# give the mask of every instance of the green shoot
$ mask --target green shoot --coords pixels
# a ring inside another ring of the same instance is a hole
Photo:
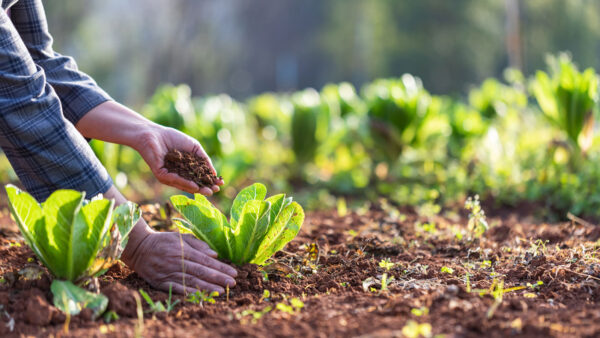
[[[468,228],[473,237],[478,238],[482,236],[488,228],[488,224],[485,215],[485,213],[481,207],[479,199],[479,195],[475,195],[474,198],[469,197],[465,203],[465,209],[471,212],[469,214]]]
[[[441,269],[441,273],[452,274],[454,273],[454,269],[450,267],[444,266]]]
[[[388,271],[396,264],[392,262],[391,262],[389,258],[385,258],[387,259],[382,259],[379,263],[379,267],[383,268],[387,271]]]
[[[254,324],[263,316],[272,310],[272,306],[268,306],[263,309],[263,310],[259,311],[251,310],[253,309],[249,309],[242,311],[239,315],[238,313],[237,318],[241,320],[245,317],[247,316],[251,316],[252,318],[251,322]]]
[[[281,302],[276,304],[276,309],[282,312],[284,312],[292,315],[298,313],[304,307],[304,303],[300,300],[297,298],[291,298],[289,302],[290,302],[290,305],[286,304],[287,303]]]
[[[264,301],[262,300],[269,301],[270,299],[270,297],[271,295],[269,290],[265,289],[263,292],[263,294],[260,299],[259,301]]]
[[[412,308],[411,311],[412,314],[418,317],[425,316],[429,314],[429,308],[427,307],[421,307],[419,308]]]
[[[203,307],[203,305],[206,301],[206,303],[215,304],[216,302],[214,298],[219,296],[219,293],[217,291],[209,292],[203,290],[201,291],[197,291],[194,293],[189,294],[187,298],[186,297],[186,301],[191,303],[198,304]]]
[[[431,324],[427,323],[423,323],[421,324],[413,320],[409,320],[402,329],[402,335],[405,337],[410,338],[427,337],[431,337],[432,333],[432,328]]]
[[[172,285],[170,285],[169,290],[169,296],[164,306],[161,301],[154,302],[146,292],[142,289],[138,290],[147,303],[150,308],[147,312],[155,313],[156,312],[165,312],[170,313],[174,308],[181,300],[177,300],[172,303]]]

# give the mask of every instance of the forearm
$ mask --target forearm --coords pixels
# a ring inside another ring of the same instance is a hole
[[[157,128],[159,126],[132,110],[114,101],[107,101],[97,106],[91,110],[80,119],[75,126],[80,133],[85,137],[129,146],[135,149],[140,140],[153,128]]]
[[[149,235],[154,232],[146,223],[143,219],[141,219],[134,227],[131,231],[129,235],[129,239],[126,247],[122,254],[121,258],[124,262],[132,267],[134,254],[136,250],[139,246],[142,241]],[[114,185],[104,194],[105,199],[106,198],[115,200],[115,207],[128,201],[118,190]]]

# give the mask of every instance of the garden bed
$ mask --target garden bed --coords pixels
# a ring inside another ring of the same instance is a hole
[[[121,317],[107,324],[101,319],[92,321],[88,312],[72,318],[65,333],[65,317],[51,305],[48,273],[44,272],[39,280],[33,275],[29,281],[22,272],[35,272],[39,264],[31,250],[20,240],[16,227],[4,209],[0,221],[0,273],[4,278],[0,286],[0,335],[131,336],[143,330],[143,336],[397,336],[419,332],[426,333],[430,323],[432,334],[451,336],[597,336],[600,332],[600,313],[596,302],[600,296],[600,267],[596,242],[600,236],[600,227],[584,222],[540,224],[528,217],[505,214],[487,219],[491,227],[481,238],[469,240],[464,216],[448,213],[444,216],[422,217],[411,211],[397,212],[388,208],[371,207],[360,214],[352,213],[340,218],[335,211],[310,213],[298,237],[274,257],[276,263],[261,271],[251,265],[241,268],[237,281],[238,285],[225,295],[215,298],[215,303],[193,304],[182,299],[170,313],[145,313],[142,322],[138,315],[135,294],[141,287],[155,300],[166,301],[168,294],[153,289],[123,264],[114,266],[100,280],[101,289],[110,299],[109,307]],[[387,285],[387,291],[380,290],[383,273],[394,277]],[[392,263],[387,270],[379,264],[386,258]],[[143,309],[148,310],[148,304],[142,299]]]

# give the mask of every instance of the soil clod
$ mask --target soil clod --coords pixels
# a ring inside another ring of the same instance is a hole
[[[222,177],[217,177],[211,168],[207,159],[190,152],[175,150],[169,150],[164,159],[164,168],[166,168],[168,172],[176,174],[195,183],[200,187],[206,187],[210,188],[215,185]]]

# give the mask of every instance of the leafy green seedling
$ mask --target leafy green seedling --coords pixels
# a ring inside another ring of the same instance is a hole
[[[530,248],[526,251],[530,253],[534,256],[534,257],[539,255],[540,253],[544,255],[546,255],[547,250],[546,245],[549,241],[547,240],[537,239],[536,241],[532,242],[530,242]]]
[[[106,311],[103,316],[105,323],[110,323],[114,321],[119,320],[120,317],[119,316],[115,311],[109,310],[111,311]]]
[[[261,265],[276,252],[280,250],[297,235],[304,220],[303,208],[290,197],[286,198],[284,194],[274,195],[266,199],[266,187],[258,182],[240,191],[236,197],[231,208],[229,220],[202,195],[196,194],[194,200],[182,195],[171,196],[171,201],[176,209],[183,215],[184,219],[175,219],[176,224],[185,232],[190,232],[200,239],[204,241],[223,258],[227,259],[238,265],[242,265],[248,262]]]
[[[190,293],[186,299],[187,302],[190,302],[196,304],[200,304],[203,308],[203,304],[206,302],[206,303],[215,304],[216,302],[214,298],[219,296],[219,293],[216,291],[210,292],[210,293],[204,290],[200,291],[196,291],[195,293]]]
[[[444,266],[441,269],[441,273],[452,274],[454,273],[454,269],[450,267]]]
[[[402,329],[402,335],[405,337],[410,338],[427,337],[431,337],[432,333],[432,328],[431,324],[427,323],[422,323],[422,324],[412,320],[409,320]]]
[[[419,308],[412,308],[411,311],[412,314],[418,317],[425,316],[429,314],[429,308],[427,307],[421,307]]]
[[[272,310],[272,306],[268,306],[261,310],[262,311],[257,311],[250,309],[245,310],[240,313],[242,314],[238,314],[238,319],[244,318],[244,317],[248,316],[252,316],[252,323],[254,324],[263,316]]]
[[[96,277],[104,273],[120,256],[126,245],[129,232],[140,218],[141,213],[137,205],[129,202],[121,205],[113,211],[114,201],[105,199],[85,200],[85,193],[69,190],[56,190],[44,203],[39,204],[32,196],[12,185],[7,185],[6,190],[8,197],[10,210],[27,244],[39,259],[55,277],[51,289],[53,291],[55,304],[59,303],[64,304],[64,297],[73,297],[66,300],[67,304],[81,304],[77,296],[86,290],[74,291],[75,285],[62,284],[53,286],[64,281],[80,283],[92,277]],[[68,305],[61,308],[74,314],[78,313],[77,306]]]
[[[276,309],[282,312],[284,312],[290,314],[294,314],[298,312],[304,307],[304,303],[300,300],[297,298],[291,298],[289,302],[290,302],[290,305],[286,304],[287,303],[281,302],[276,304]]]
[[[379,266],[387,271],[388,271],[396,264],[392,262],[391,262],[389,258],[385,258],[387,259],[383,259],[379,262]]]
[[[539,287],[544,284],[543,281],[537,281],[535,284],[527,283],[527,287],[533,290],[537,289]]]
[[[154,302],[146,292],[142,289],[139,290],[140,293],[150,307],[150,310],[147,312],[165,312],[170,313],[174,308],[181,300],[176,300],[172,303],[172,285],[170,285],[169,290],[169,296],[164,306],[161,301]]]
[[[387,259],[384,259],[379,262],[379,266],[387,271],[383,273],[381,280],[381,289],[379,289],[383,292],[388,290],[388,284],[395,279],[394,278],[393,276],[392,276],[388,278],[388,273],[389,271],[395,264],[391,262],[389,258],[385,258]]]
[[[263,294],[261,298],[260,297],[260,301],[265,300],[265,301],[269,301],[271,295],[269,290],[265,289],[263,292]]]
[[[485,213],[481,207],[479,199],[479,195],[475,195],[474,198],[469,197],[465,203],[465,209],[471,212],[469,214],[468,228],[472,235],[476,238],[481,237],[489,227],[485,215]]]

